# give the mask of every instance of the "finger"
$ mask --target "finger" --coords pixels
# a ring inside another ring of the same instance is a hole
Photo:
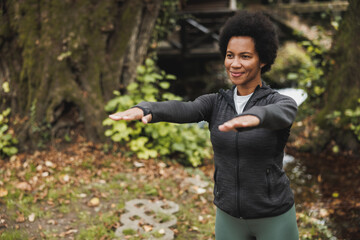
[[[129,121],[134,120],[141,119],[142,116],[138,114],[129,112],[119,112],[121,113],[117,113],[110,115],[109,114],[109,118],[113,120],[125,120]]]
[[[113,120],[121,120],[123,116],[121,115],[123,114],[117,113],[109,115],[109,118]]]
[[[146,124],[152,120],[152,116],[153,115],[149,114],[143,117],[142,116],[142,121],[145,125]]]
[[[224,132],[228,132],[229,131],[234,130],[234,125],[231,121],[227,121],[229,122],[226,122],[223,124],[219,126],[219,130]]]
[[[235,118],[219,126],[219,130],[222,131],[226,132],[229,131],[236,131],[236,128],[242,128],[254,126],[256,125],[255,122],[253,123],[247,120],[248,119],[240,118]]]

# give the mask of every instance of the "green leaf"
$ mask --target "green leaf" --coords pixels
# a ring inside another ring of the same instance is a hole
[[[114,90],[113,93],[115,96],[120,96],[120,92],[116,90]]]
[[[181,101],[182,99],[182,98],[171,93],[165,93],[163,94],[162,95],[162,99],[165,100],[176,100]]]
[[[185,152],[185,145],[182,143],[174,143],[172,146],[172,147],[175,151],[184,152]]]
[[[144,82],[147,83],[151,83],[156,82],[156,80],[154,76],[148,74],[144,76]]]
[[[119,103],[120,102],[118,97],[113,99],[112,99],[109,101],[108,102],[105,106],[105,111],[108,112],[112,112],[116,111],[117,107]]]
[[[159,85],[162,89],[168,89],[170,87],[170,83],[168,82],[160,82]]]
[[[339,22],[335,21],[332,21],[331,24],[334,28],[336,30],[338,30],[339,26]]]
[[[155,79],[162,80],[163,78],[163,76],[157,73],[152,73],[152,75]]]
[[[297,73],[290,73],[287,75],[287,79],[290,80],[295,80],[299,78],[297,77],[299,77]]]
[[[145,66],[141,66],[143,65],[137,67],[137,74],[141,75],[145,74],[146,70]]]
[[[113,125],[115,121],[109,118],[108,117],[107,119],[103,120],[103,124],[102,122],[103,126],[109,126]]]
[[[58,61],[61,61],[71,56],[72,54],[72,52],[70,51],[66,51],[68,52],[64,52],[60,54],[57,58]]]
[[[122,134],[117,133],[115,134],[110,138],[115,142],[119,142],[123,139],[121,135]]]
[[[148,138],[146,137],[140,137],[135,140],[133,140],[130,142],[130,146],[131,150],[136,151],[146,148],[144,147],[147,142],[148,142]]]
[[[157,157],[157,153],[158,154],[156,150],[153,150],[147,149],[143,151],[138,153],[137,156],[141,159],[146,159],[153,158]]]
[[[168,80],[176,80],[176,76],[171,74],[168,74],[164,77]]]
[[[3,111],[2,115],[5,117],[6,117],[10,114],[11,110],[12,109],[8,108],[7,109]]]
[[[12,135],[10,134],[5,134],[2,138],[3,141],[6,142],[10,142],[12,138]]]
[[[315,94],[317,95],[321,95],[325,90],[326,89],[318,86],[315,86],[314,89]]]
[[[105,136],[107,137],[111,137],[109,136],[113,135],[113,130],[109,129],[105,131]]]
[[[13,155],[17,154],[18,150],[17,148],[12,146],[13,147],[5,147],[3,150],[4,153],[9,156],[13,156]]]
[[[10,91],[9,83],[6,81],[2,84],[2,87],[5,93],[9,93]]]
[[[8,130],[8,126],[6,125],[2,125],[0,128],[0,133],[3,133]]]
[[[145,60],[145,65],[148,67],[152,67],[156,64],[155,63],[152,59],[148,58]]]
[[[127,86],[127,90],[129,91],[133,91],[137,89],[138,89],[139,85],[138,83],[134,82],[132,83],[131,83]]]

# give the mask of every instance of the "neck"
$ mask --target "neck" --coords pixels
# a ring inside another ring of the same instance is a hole
[[[244,86],[238,85],[236,86],[237,90],[237,94],[240,96],[245,96],[250,94],[254,92],[257,86],[260,85],[260,87],[262,86],[262,82],[260,81],[258,82],[255,83],[257,84],[253,84],[250,86]]]

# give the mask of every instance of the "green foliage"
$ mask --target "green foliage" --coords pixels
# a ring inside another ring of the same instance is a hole
[[[155,30],[153,33],[153,39],[156,43],[160,40],[166,39],[167,36],[175,29],[179,16],[177,13],[179,4],[179,0],[164,0],[162,4],[161,8],[159,12],[159,15],[156,21]]]
[[[360,141],[360,106],[356,106],[356,108],[354,109],[347,109],[343,111],[334,111],[326,116],[327,119],[329,124],[336,128],[343,128],[352,130],[356,136],[359,141]],[[358,101],[360,105],[360,97]]]
[[[327,82],[324,74],[329,67],[330,63],[328,56],[328,50],[316,41],[303,41],[300,45],[293,43],[286,43],[279,51],[279,55],[274,64],[271,71],[264,76],[268,81],[272,82],[276,85],[283,87],[297,86],[298,87],[304,89],[308,96],[307,101],[311,108],[319,106],[321,103],[322,97],[325,91]]]
[[[275,83],[275,85],[284,86],[286,87],[291,86],[298,85],[299,77],[299,70],[313,68],[314,65],[310,57],[303,48],[294,42],[288,42],[283,46],[279,49],[278,56],[275,62],[272,66],[271,71],[267,72],[264,76],[270,83]]]
[[[355,134],[356,135],[358,140],[360,141],[360,108],[358,105],[355,110],[349,109],[345,110],[345,116],[348,117],[350,124],[350,128]],[[360,102],[360,97],[358,100],[359,104]]]
[[[8,121],[9,123],[9,118],[8,118],[11,112],[11,108],[7,108],[1,112],[0,113],[0,156],[10,156],[15,155],[18,151],[16,145],[19,141],[15,138],[13,133],[9,128]],[[2,85],[2,90],[3,88],[4,93],[8,93],[10,90],[8,82],[4,82]]]
[[[326,80],[324,76],[324,72],[328,65],[328,61],[326,60],[325,55],[327,54],[327,50],[318,44],[314,42],[307,41],[303,41],[302,44],[311,60],[309,63],[300,68],[298,73],[292,77],[297,77],[299,82],[299,86],[304,89],[307,93],[309,97],[309,101],[315,102],[315,104],[319,103],[320,99],[325,90],[326,86]]]
[[[141,121],[136,122],[114,121],[110,119],[105,119],[102,125],[110,126],[110,129],[106,130],[105,135],[115,142],[126,143],[132,152],[136,153],[139,158],[144,159],[154,158],[158,156],[169,156],[176,157],[180,161],[184,161],[194,166],[201,165],[202,159],[211,157],[211,149],[207,127],[200,128],[197,124],[178,124],[163,122],[153,124],[145,125]],[[157,68],[153,60],[147,59],[144,65],[138,67],[137,72],[137,81],[132,83],[127,86],[127,95],[121,95],[117,90],[113,93],[117,96],[108,102],[104,109],[108,112],[117,112],[127,110],[142,101],[152,101],[181,100],[181,98],[173,94],[166,91],[170,86],[169,80],[176,80],[175,76],[167,74]]]

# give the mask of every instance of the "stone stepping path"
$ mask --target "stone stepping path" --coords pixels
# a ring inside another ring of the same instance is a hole
[[[125,203],[125,209],[127,212],[121,215],[120,220],[123,225],[116,230],[115,235],[117,237],[120,239],[126,239],[132,236],[137,235],[144,235],[149,237],[147,239],[165,240],[169,240],[174,239],[174,232],[169,228],[177,223],[177,219],[173,214],[179,210],[179,206],[175,203],[171,201],[159,201],[152,201],[145,199],[135,199]]]

